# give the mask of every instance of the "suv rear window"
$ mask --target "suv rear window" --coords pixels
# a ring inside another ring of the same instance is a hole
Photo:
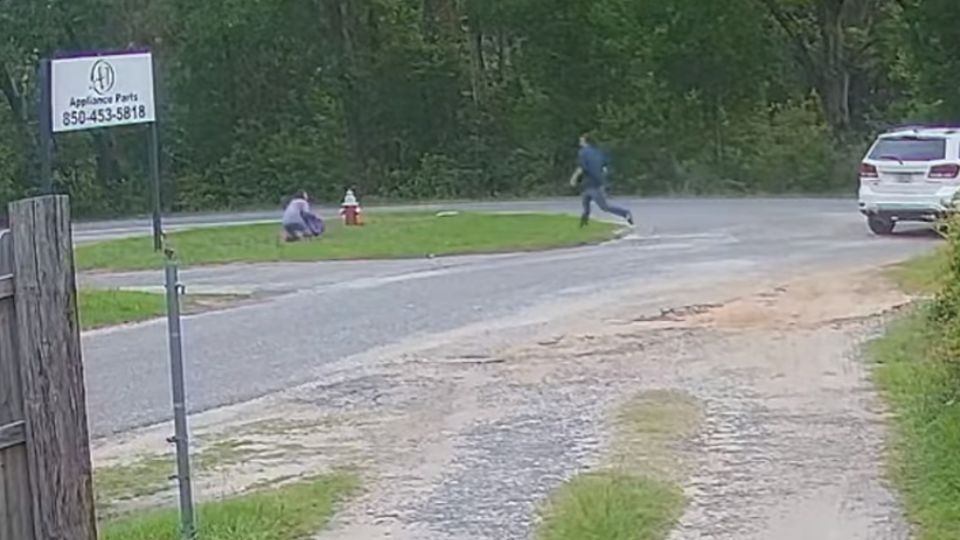
[[[928,161],[943,160],[946,156],[946,140],[941,138],[897,137],[880,139],[868,158],[875,160]]]

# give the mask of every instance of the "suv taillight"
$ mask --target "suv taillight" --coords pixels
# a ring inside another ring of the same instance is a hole
[[[878,170],[876,166],[866,163],[862,163],[860,167],[860,176],[863,178],[878,178]]]
[[[937,165],[932,167],[929,172],[928,177],[932,179],[956,179],[960,173],[960,165],[954,164],[947,164],[943,165]]]

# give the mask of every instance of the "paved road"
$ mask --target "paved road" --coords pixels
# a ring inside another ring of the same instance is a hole
[[[239,287],[274,293],[264,302],[188,318],[185,324],[190,404],[195,411],[243,401],[326,375],[323,369],[338,359],[397,342],[495,319],[562,298],[577,299],[639,283],[652,287],[667,287],[681,279],[715,280],[748,275],[765,275],[844,264],[886,264],[933,248],[937,239],[920,228],[890,239],[869,236],[852,200],[645,200],[629,201],[639,219],[638,235],[608,245],[543,253],[397,261],[235,266],[185,271],[184,280],[188,286]],[[98,436],[168,419],[170,406],[165,326],[157,322],[83,335],[92,432]],[[150,272],[115,276],[84,276],[82,280],[92,284],[159,285],[161,275]],[[569,200],[482,206],[486,209],[576,211],[577,201]]]
[[[152,220],[147,218],[93,222],[81,222],[74,224],[73,234],[75,243],[80,244],[127,237],[152,234]],[[204,215],[181,215],[164,218],[164,229],[170,231],[181,230],[187,228],[222,226],[234,225],[267,221],[277,221],[279,212],[262,212],[242,212]]]

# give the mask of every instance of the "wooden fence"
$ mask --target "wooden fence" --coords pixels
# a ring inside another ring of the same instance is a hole
[[[97,540],[92,485],[92,476],[78,320],[75,277],[68,197],[48,196],[11,203],[9,210],[10,232],[0,232],[0,540]]]

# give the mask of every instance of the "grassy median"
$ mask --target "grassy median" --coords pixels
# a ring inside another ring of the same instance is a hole
[[[951,351],[955,350],[957,326],[946,322],[931,303],[919,307],[889,327],[885,335],[871,344],[870,353],[875,362],[874,379],[893,414],[893,433],[888,456],[889,476],[900,492],[910,521],[919,540],[951,540],[960,538],[960,452],[960,365]],[[911,292],[926,294],[945,285],[950,276],[947,253],[942,253],[917,259],[896,268],[894,272],[911,278],[898,280]],[[940,297],[936,302],[947,301]]]
[[[165,295],[145,292],[105,289],[81,289],[78,293],[80,323],[82,330],[87,330],[147,320],[163,316],[166,311]]]
[[[203,504],[198,507],[198,538],[205,540],[302,540],[319,531],[327,524],[334,513],[337,504],[357,490],[357,479],[350,475],[335,474],[302,481],[275,489]],[[101,525],[102,540],[179,540],[178,512],[174,510],[138,512]]]
[[[279,224],[264,224],[198,229],[172,234],[169,239],[183,264],[189,266],[249,262],[312,261],[336,259],[381,259],[534,250],[574,246],[599,242],[613,238],[618,228],[610,223],[596,222],[585,228],[579,228],[579,218],[561,215],[521,214],[460,214],[444,216],[420,213],[386,213],[369,215],[363,227],[344,227],[336,220],[328,220],[328,232],[321,239],[296,243],[281,242]],[[137,270],[161,268],[163,259],[152,251],[152,240],[146,236],[80,246],[76,252],[78,268],[82,270]]]
[[[166,316],[166,294],[131,290],[113,289],[97,289],[81,289],[78,293],[80,324],[82,330],[89,330],[125,324],[145,321]],[[249,298],[251,296],[234,294],[189,294],[182,298],[182,313],[193,314],[218,309]]]

